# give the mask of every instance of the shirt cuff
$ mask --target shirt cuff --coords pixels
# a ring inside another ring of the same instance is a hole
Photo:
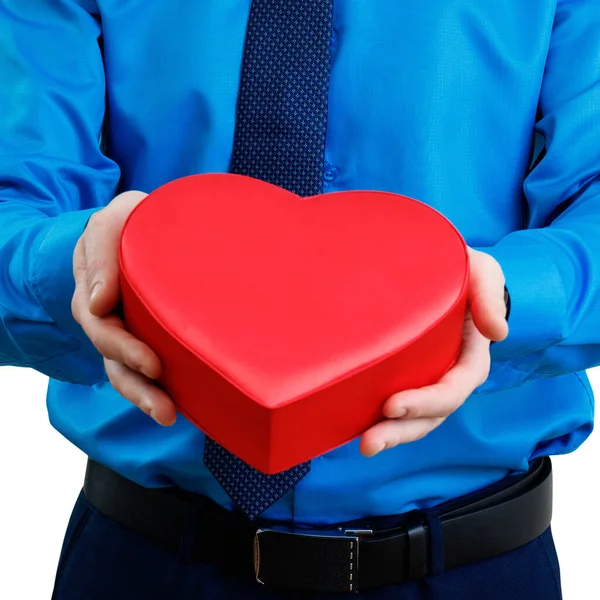
[[[510,297],[509,335],[505,340],[493,345],[491,350],[493,360],[508,361],[547,348],[560,342],[563,337],[563,329],[566,312],[566,296],[560,272],[547,247],[522,234],[517,240],[515,235],[506,238],[494,247],[478,249],[493,256],[502,267]]]
[[[39,304],[60,330],[78,342],[78,348],[69,354],[68,358],[64,356],[51,360],[45,371],[52,377],[73,383],[91,385],[106,378],[102,357],[92,344],[72,315],[71,302],[75,287],[73,272],[73,253],[78,240],[82,234],[89,219],[99,208],[69,212],[47,219],[48,223],[38,235],[39,243],[32,243],[32,269],[31,290]]]

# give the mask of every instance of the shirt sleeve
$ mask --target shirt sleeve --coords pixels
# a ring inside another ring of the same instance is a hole
[[[494,246],[480,249],[494,256],[503,268],[511,298],[510,332],[508,338],[492,347],[492,369],[489,379],[479,391],[491,391],[516,386],[535,378],[582,371],[600,363],[600,13],[596,0],[559,0],[549,50],[541,92],[536,134],[542,142],[542,149],[523,185],[529,216],[527,229],[509,234]]]
[[[2,0],[0,7],[0,364],[31,367],[51,377],[75,383],[91,384],[105,377],[102,360],[71,315],[71,300],[74,288],[72,261],[74,247],[90,216],[114,196],[120,174],[117,166],[102,153],[100,143],[105,111],[105,75],[99,42],[101,31],[93,0]]]

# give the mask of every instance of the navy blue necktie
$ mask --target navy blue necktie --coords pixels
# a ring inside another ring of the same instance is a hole
[[[253,0],[246,35],[237,109],[231,172],[267,181],[302,196],[322,194],[330,69],[333,10],[333,0]],[[262,513],[295,486],[310,470],[310,461],[276,475],[263,475],[207,437],[204,452],[204,462],[235,503],[252,519]]]

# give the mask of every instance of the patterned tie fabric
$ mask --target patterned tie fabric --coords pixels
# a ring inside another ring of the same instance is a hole
[[[253,0],[247,29],[239,94],[231,171],[266,181],[287,189],[301,196],[322,194],[332,34],[333,0]]]
[[[282,497],[300,481],[310,471],[310,462],[303,463],[291,469],[275,475],[267,475],[258,471],[225,449],[210,438],[205,438],[204,459],[208,467],[231,498],[244,512],[251,519],[255,518]]]
[[[247,28],[237,109],[231,172],[263,180],[303,196],[322,194],[330,69],[333,14],[333,0],[252,0]],[[276,475],[264,475],[207,437],[204,449],[204,462],[234,502],[253,520],[292,489],[310,471],[310,461]]]

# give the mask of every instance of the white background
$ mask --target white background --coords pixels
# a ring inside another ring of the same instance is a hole
[[[0,542],[0,600],[49,600],[63,536],[72,507],[82,485],[85,457],[49,426],[45,404],[46,378],[33,371],[3,367],[0,371]],[[600,537],[600,436],[596,432],[575,454],[555,458],[555,504],[553,528],[561,565],[565,600],[595,600],[599,599]],[[600,368],[590,372],[592,384],[600,398]]]

